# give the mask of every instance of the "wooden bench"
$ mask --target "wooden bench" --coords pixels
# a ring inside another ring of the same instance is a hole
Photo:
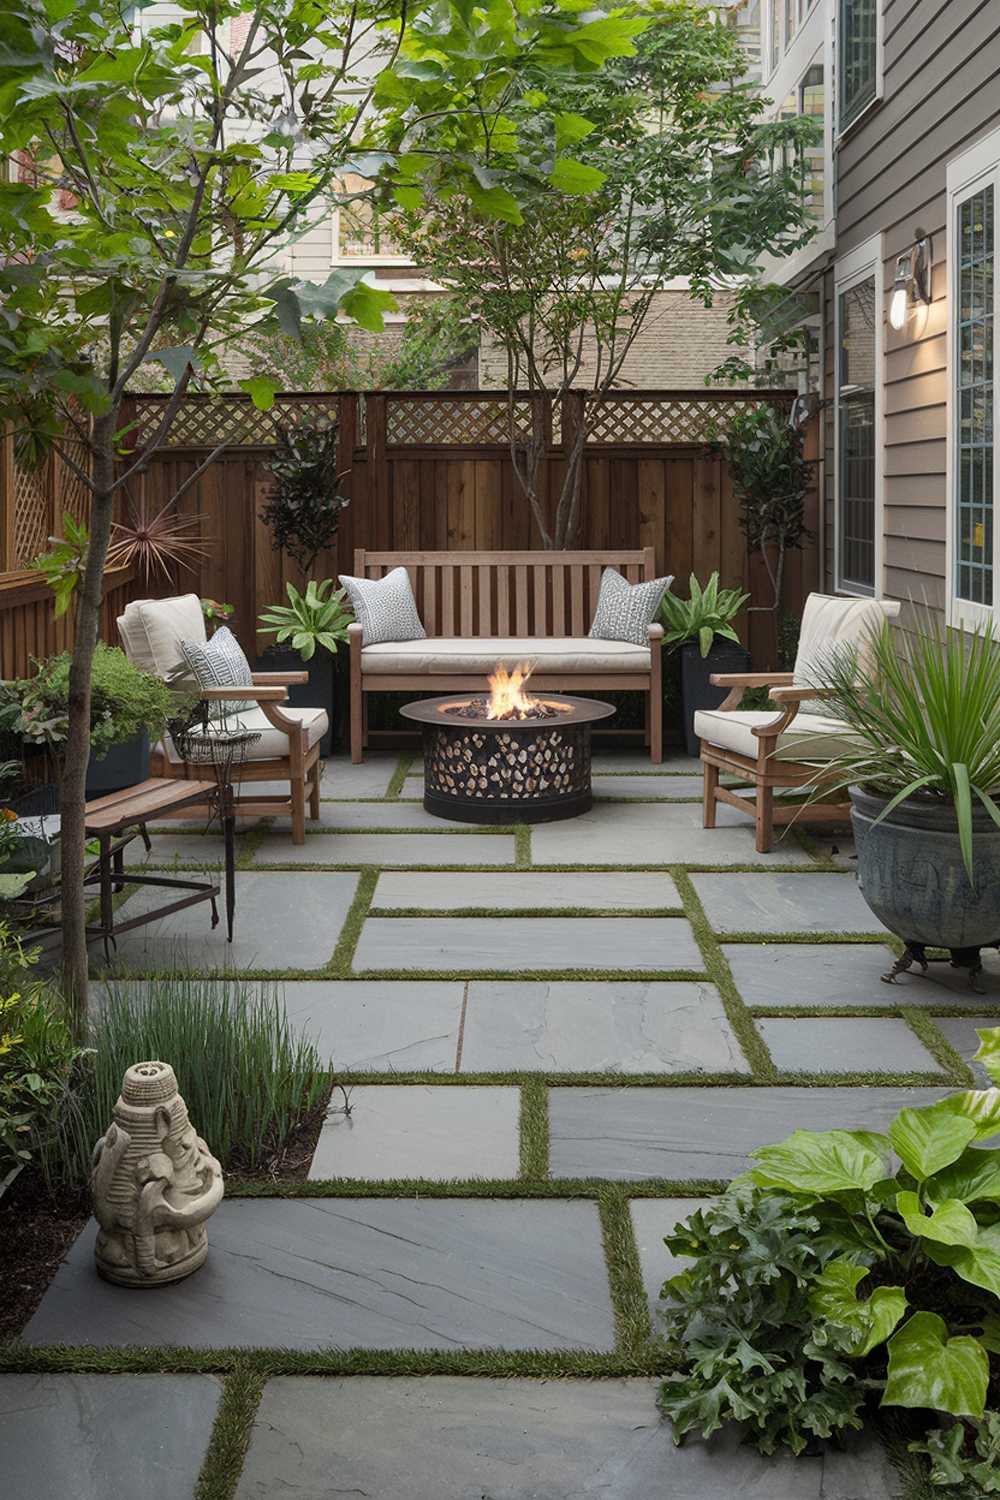
[[[360,762],[368,742],[367,701],[372,692],[418,691],[428,693],[485,688],[485,676],[499,661],[511,667],[524,659],[535,663],[531,687],[551,691],[595,690],[636,691],[646,695],[644,739],[654,764],[662,760],[662,625],[650,625],[648,645],[592,641],[586,636],[596,607],[602,571],[611,566],[633,583],[656,577],[654,550],[447,552],[355,552],[354,576],[377,579],[401,565],[407,570],[427,640],[365,646],[360,623],[350,625],[351,761]]]

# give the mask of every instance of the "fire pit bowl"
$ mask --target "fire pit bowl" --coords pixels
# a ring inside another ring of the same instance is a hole
[[[592,807],[590,725],[615,713],[612,704],[558,694],[546,694],[533,701],[530,716],[488,719],[486,700],[472,693],[413,702],[400,709],[402,715],[422,726],[424,765],[424,805],[429,813],[451,820],[481,824],[554,821],[579,815]]]

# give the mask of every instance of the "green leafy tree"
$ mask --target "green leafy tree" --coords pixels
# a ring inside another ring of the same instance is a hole
[[[278,274],[280,249],[329,208],[349,173],[385,183],[412,208],[438,190],[474,193],[486,213],[517,208],[511,190],[497,203],[483,197],[475,169],[484,142],[531,79],[586,68],[631,50],[634,25],[612,11],[594,28],[571,0],[496,0],[486,8],[439,0],[411,21],[403,0],[186,0],[181,19],[139,27],[115,0],[9,0],[0,14],[0,196],[0,416],[15,423],[23,458],[41,458],[54,445],[91,494],[89,546],[81,564],[62,800],[64,977],[80,1018],[86,1007],[87,959],[82,888],[84,783],[89,745],[90,665],[97,637],[102,583],[116,493],[139,474],[165,439],[188,390],[227,384],[222,357],[249,325],[297,339],[308,322],[342,313],[374,331],[393,299],[365,282],[360,271],[337,270],[321,285]],[[152,432],[123,430],[120,405],[130,384],[150,362],[168,372],[171,394]],[[275,379],[257,374],[240,383],[262,409],[273,403]],[[81,466],[63,440],[69,432],[86,446],[91,463]],[[366,150],[377,125],[383,136],[380,152]],[[430,151],[415,154],[431,133]]]
[[[812,120],[760,121],[762,100],[745,80],[746,60],[738,40],[715,13],[688,0],[652,0],[635,54],[617,59],[593,76],[536,80],[482,135],[474,184],[437,202],[429,213],[415,204],[406,235],[415,257],[506,354],[510,457],[545,547],[570,547],[579,531],[583,453],[607,395],[621,382],[623,366],[642,328],[658,315],[658,295],[672,278],[689,277],[692,297],[708,306],[718,292],[755,283],[763,256],[788,254],[812,235],[803,163],[816,131]],[[550,510],[541,471],[547,440],[538,412],[529,421],[514,397],[517,389],[557,400],[578,389],[588,397],[569,404],[563,420],[564,478]],[[581,30],[599,41],[606,21],[597,17]],[[450,126],[442,122],[437,135],[446,142]],[[409,207],[406,187],[395,198]]]

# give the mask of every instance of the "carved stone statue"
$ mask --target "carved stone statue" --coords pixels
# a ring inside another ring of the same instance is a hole
[[[224,1196],[222,1169],[191,1125],[172,1067],[158,1060],[135,1064],[126,1071],[111,1125],[95,1147],[91,1180],[95,1216],[100,1226],[95,1249],[97,1272],[110,1281],[134,1287],[157,1286],[184,1278],[203,1264],[209,1247],[205,1222]]]

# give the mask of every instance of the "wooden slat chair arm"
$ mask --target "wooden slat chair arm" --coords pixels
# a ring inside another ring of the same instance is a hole
[[[302,684],[307,683],[309,679],[308,671],[271,672],[255,672],[252,679],[254,685],[265,686],[276,686]]]
[[[774,671],[757,673],[719,673],[711,674],[710,679],[711,684],[718,687],[726,687],[731,690],[719,708],[723,711],[730,711],[738,709],[747,690],[756,687],[775,687],[781,685],[791,685],[793,681],[793,673],[789,672],[782,673]]]
[[[211,702],[220,701],[237,701],[262,704],[287,700],[287,691],[283,685],[255,685],[246,687],[229,686],[221,687],[201,687],[197,689],[198,695],[201,699]]]

